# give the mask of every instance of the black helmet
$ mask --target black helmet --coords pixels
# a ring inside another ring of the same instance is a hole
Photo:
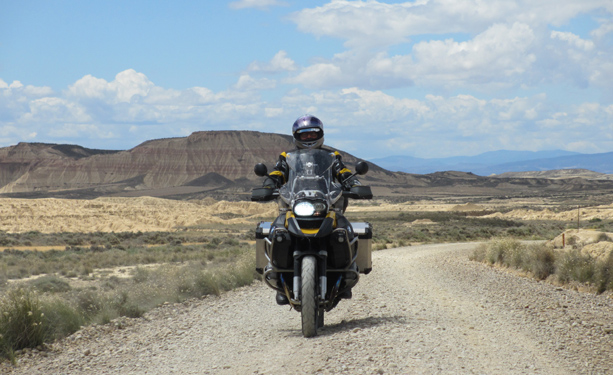
[[[294,123],[292,127],[292,133],[294,138],[294,142],[297,147],[301,149],[308,148],[318,148],[322,146],[324,142],[324,137],[323,124],[317,117],[309,115],[305,115],[298,118]]]

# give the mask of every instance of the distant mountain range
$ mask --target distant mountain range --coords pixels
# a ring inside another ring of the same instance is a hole
[[[205,197],[246,200],[250,198],[251,189],[262,184],[263,179],[254,175],[253,168],[256,163],[263,162],[272,167],[278,158],[279,152],[293,149],[292,136],[248,131],[203,131],[185,137],[149,140],[129,150],[96,150],[74,145],[34,143],[22,143],[0,149],[0,197],[25,198],[94,198],[102,196],[132,197],[145,195],[178,199],[199,199]],[[588,169],[607,171],[606,167],[611,159],[611,154],[583,155],[557,151],[549,153],[520,153],[507,151],[483,154],[477,157],[437,159],[395,158],[396,166],[386,166],[393,170],[407,170],[412,173],[392,172],[379,166],[382,162],[370,163],[370,172],[360,178],[363,184],[371,186],[375,195],[392,199],[428,199],[445,196],[486,196],[490,197],[571,195],[589,192],[613,193],[613,180],[599,177],[598,173],[580,170],[541,174],[509,174],[487,177],[476,175],[511,171],[510,164],[523,171],[533,169],[559,169],[580,165],[578,160],[589,164]],[[340,150],[348,168],[353,169],[359,158]],[[413,161],[413,171],[408,161]]]
[[[463,157],[465,156],[454,157],[425,159],[408,156],[393,156],[369,160],[384,168],[391,171],[421,174],[426,174],[441,171],[456,171],[469,172],[482,176],[512,172],[541,171],[575,169],[583,169],[606,174],[613,174],[613,152],[593,154],[584,154],[560,150],[531,152],[527,151],[514,151],[503,150],[483,153],[475,156]]]

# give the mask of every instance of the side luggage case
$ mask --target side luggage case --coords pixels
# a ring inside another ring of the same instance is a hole
[[[360,273],[367,274],[371,272],[372,268],[372,235],[373,229],[371,224],[367,222],[359,222],[355,223],[351,223],[354,233],[358,235],[358,240],[356,264]]]

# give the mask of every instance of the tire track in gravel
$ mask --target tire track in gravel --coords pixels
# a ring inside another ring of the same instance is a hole
[[[613,301],[609,298],[564,290],[469,261],[467,257],[476,244],[445,244],[408,247],[374,252],[372,273],[362,277],[354,291],[354,299],[340,303],[336,309],[326,314],[326,325],[314,339],[304,339],[301,334],[299,313],[274,304],[274,292],[260,283],[224,294],[189,303],[165,306],[148,313],[145,319],[124,319],[113,325],[86,328],[53,347],[49,353],[20,361],[14,374],[170,374],[410,374],[470,374],[474,373],[543,374],[606,373],[610,371],[613,355],[612,336],[607,322],[613,322]]]

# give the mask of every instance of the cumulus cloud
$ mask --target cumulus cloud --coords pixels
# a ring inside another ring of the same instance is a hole
[[[253,62],[248,66],[247,71],[253,72],[272,73],[277,73],[289,71],[294,71],[298,69],[297,65],[292,59],[288,57],[286,51],[281,50],[267,63]]]
[[[332,61],[316,63],[303,69],[285,82],[299,84],[311,88],[323,88],[357,86],[375,89],[419,85],[451,88],[473,86],[510,86],[526,78],[519,78],[529,71],[537,59],[538,43],[534,32],[528,25],[516,23],[511,25],[499,24],[493,25],[473,39],[463,42],[457,42],[452,39],[427,41],[420,42],[413,45],[411,54],[391,56],[383,52],[372,55],[362,53],[345,53],[336,55]]]
[[[69,95],[78,98],[93,98],[102,100],[113,103],[129,102],[136,96],[145,97],[155,85],[142,73],[138,73],[131,68],[117,74],[114,80],[110,82],[88,75],[80,79],[74,84],[69,87],[68,91]]]
[[[81,144],[87,146],[125,149],[149,139],[173,136],[184,136],[193,131],[212,129],[255,130],[288,134],[293,121],[299,114],[312,113],[324,120],[327,143],[364,158],[404,153],[425,157],[451,156],[500,149],[572,149],[585,152],[609,152],[613,147],[613,106],[590,102],[567,106],[562,110],[544,94],[507,98],[491,98],[465,94],[449,95],[425,95],[420,98],[403,98],[385,92],[356,86],[337,89],[312,91],[294,88],[279,96],[269,95],[264,100],[259,93],[274,87],[276,81],[255,78],[243,73],[228,90],[216,91],[202,87],[177,90],[156,86],[142,73],[129,70],[120,73],[110,82],[91,76],[84,77],[59,94],[46,88],[25,86],[19,83],[0,83],[0,114],[11,112],[11,116],[0,117],[0,141],[16,143],[23,140]],[[582,144],[590,148],[580,149]]]
[[[528,25],[517,23],[510,26],[501,24],[495,24],[468,42],[456,42],[452,40],[424,42],[416,44],[413,49],[414,65],[412,70],[415,80],[424,84],[428,81],[436,80],[440,85],[465,85],[489,83],[508,80],[510,76],[521,75],[529,69],[536,60],[536,55],[532,52],[535,39],[533,31]]]
[[[585,152],[601,152],[613,150],[613,105],[606,104],[613,101],[613,3],[609,0],[515,0],[421,0],[398,2],[332,0],[324,5],[305,9],[287,16],[300,32],[320,38],[340,40],[344,45],[332,55],[326,44],[326,56],[317,55],[319,48],[308,52],[281,49],[267,61],[254,61],[243,68],[225,89],[194,87],[180,90],[158,86],[143,73],[129,68],[108,81],[88,74],[61,91],[0,80],[0,142],[13,143],[23,140],[77,143],[92,147],[129,148],[147,139],[186,135],[195,130],[244,129],[288,133],[294,118],[305,113],[315,113],[326,123],[326,143],[364,157],[408,153],[424,157],[452,156],[501,149],[530,150],[562,148]],[[286,4],[277,0],[242,0],[229,3],[231,9],[265,9]],[[579,16],[589,17],[597,23],[592,30],[579,29],[568,22]],[[575,97],[558,104],[561,94],[545,95],[557,90],[572,90]]]
[[[264,78],[262,79],[256,79],[246,74],[240,76],[238,81],[234,86],[236,90],[254,91],[274,89],[276,86],[276,81]]]
[[[595,45],[593,41],[581,39],[580,37],[570,32],[566,32],[552,31],[551,34],[551,38],[561,40],[566,42],[570,45],[581,50],[590,51],[594,49]]]
[[[353,1],[337,0],[319,7],[306,9],[293,13],[290,19],[295,22],[299,30],[319,36],[329,36],[346,40],[349,47],[387,45],[406,42],[411,36],[427,34],[470,33],[478,33],[493,24],[502,23],[512,24],[517,22],[540,26],[564,24],[577,15],[604,8],[611,12],[613,8],[608,0],[587,0],[579,2],[572,0],[544,0],[536,2],[528,0],[511,1],[499,0],[486,1],[464,0],[420,0],[412,2],[389,4],[376,1]]]
[[[242,119],[260,114],[259,91],[275,88],[276,82],[266,78],[258,79],[245,75],[240,76],[235,84],[226,90],[217,92],[203,87],[194,87],[183,90],[166,89],[155,85],[145,74],[130,69],[119,73],[112,82],[89,75],[78,80],[60,95],[45,87],[26,86],[16,81],[10,84],[0,81],[0,129],[3,129],[5,142],[12,138],[16,142],[27,139],[30,134],[50,142],[72,142],[76,140],[87,145],[91,142],[110,144],[109,148],[129,147],[155,136],[163,137],[185,135],[186,129],[193,131],[219,127],[230,122],[241,123]],[[141,129],[135,133],[129,129]]]
[[[297,72],[286,82],[304,85],[311,88],[340,88],[354,85],[371,89],[417,86],[449,90],[461,87],[489,91],[494,89],[529,86],[539,83],[559,83],[563,81],[582,87],[591,84],[604,88],[612,81],[607,78],[613,56],[610,44],[601,39],[613,30],[610,19],[613,8],[608,0],[589,0],[578,2],[571,0],[518,1],[426,0],[393,4],[371,1],[366,2],[338,0],[318,7],[305,9],[292,14],[290,18],[300,31],[320,37],[331,37],[344,40],[347,50],[327,60],[321,59]],[[579,15],[599,11],[601,26],[592,32],[593,40],[586,39],[567,31],[555,30]],[[407,51],[395,54],[389,53],[394,45],[395,51]],[[568,74],[573,68],[581,74]],[[571,59],[571,66],[560,59]]]
[[[318,64],[314,64],[303,70],[296,76],[286,80],[287,83],[303,85],[308,88],[319,88],[341,86],[346,84],[350,84],[349,80],[350,78],[343,73],[342,68],[332,63],[320,63]]]
[[[588,104],[568,107],[564,115],[557,110],[557,106],[544,95],[503,99],[486,99],[464,94],[453,96],[428,95],[420,100],[395,97],[382,92],[353,88],[336,91],[320,91],[310,94],[297,91],[284,98],[284,108],[287,113],[302,113],[299,108],[307,108],[325,122],[326,140],[330,144],[366,158],[381,155],[404,154],[408,153],[423,157],[437,157],[459,155],[470,155],[486,151],[502,149],[522,150],[567,149],[570,143],[580,139],[592,144],[591,148],[575,151],[590,152],[607,152],[613,147],[613,139],[601,136],[610,132],[613,125],[613,111],[607,106]],[[346,134],[351,134],[349,143]]]

